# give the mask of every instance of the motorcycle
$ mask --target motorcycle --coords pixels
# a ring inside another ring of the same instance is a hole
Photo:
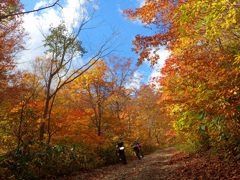
[[[124,151],[125,148],[122,142],[118,143],[116,143],[116,153],[119,159],[119,160],[123,162],[123,164],[127,164],[126,157]]]
[[[139,160],[143,158],[144,157],[142,152],[141,151],[141,145],[138,143],[137,143],[133,145],[133,149],[135,153],[135,154],[138,158]]]

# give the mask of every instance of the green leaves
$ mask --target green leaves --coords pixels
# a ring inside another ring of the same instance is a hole
[[[1,177],[6,179],[14,176],[15,178],[20,179],[36,179],[50,177],[54,178],[64,175],[70,174],[80,170],[85,169],[96,166],[100,162],[96,162],[99,158],[97,154],[93,153],[91,150],[79,145],[66,146],[62,145],[55,146],[47,145],[41,145],[39,148],[37,144],[23,144],[19,149],[15,149],[5,155],[0,157],[0,172],[4,170],[4,174],[1,174]]]
[[[82,46],[82,43],[78,39],[73,32],[69,32],[66,27],[66,26],[63,22],[58,26],[56,27],[52,27],[52,25],[49,29],[49,35],[47,35],[44,41],[44,46],[48,48],[46,52],[50,53],[53,55],[55,59],[64,58],[69,54],[71,54],[71,56],[74,56],[74,54],[78,53],[79,56],[81,56],[86,53],[86,52]]]
[[[201,112],[200,113],[200,121],[203,121],[206,115],[206,113],[207,112],[203,111]]]

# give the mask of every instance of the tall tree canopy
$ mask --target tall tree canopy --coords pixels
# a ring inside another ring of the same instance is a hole
[[[7,79],[11,73],[11,71],[15,66],[14,58],[17,53],[22,49],[23,49],[23,42],[24,30],[21,26],[22,22],[22,20],[21,16],[16,16],[14,17],[9,17],[4,19],[0,19],[0,92],[2,93],[4,86],[6,86],[7,80]],[[7,1],[0,2],[0,15],[5,15],[9,14],[13,12],[20,12],[23,7],[19,0],[5,0]]]
[[[139,65],[145,60],[150,61],[152,65],[156,64],[159,57],[157,51],[161,46],[165,46],[167,50],[171,51],[171,56],[167,59],[164,67],[161,71],[162,76],[159,82],[161,86],[162,96],[160,102],[168,102],[167,112],[174,117],[174,128],[178,133],[180,140],[191,144],[196,141],[198,146],[202,147],[217,146],[225,142],[231,147],[239,147],[234,150],[240,152],[239,148],[240,104],[239,100],[240,96],[240,83],[239,70],[240,60],[239,37],[240,33],[239,22],[240,13],[239,8],[239,1],[235,0],[231,1],[207,1],[203,0],[181,1],[173,1],[147,0],[143,6],[134,10],[126,10],[125,13],[129,19],[135,20],[139,19],[148,26],[155,26],[157,33],[152,36],[145,36],[137,35],[133,43],[135,46],[134,51],[140,54]]]

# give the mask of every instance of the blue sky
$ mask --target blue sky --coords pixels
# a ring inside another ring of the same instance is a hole
[[[97,25],[97,27],[86,32],[86,34],[82,34],[83,44],[83,48],[85,44],[85,40],[89,44],[96,44],[106,37],[111,34],[113,30],[118,32],[119,37],[117,42],[121,46],[118,46],[117,51],[113,54],[123,57],[131,58],[136,64],[138,55],[131,51],[132,45],[132,41],[137,34],[146,35],[152,35],[154,32],[151,30],[143,27],[143,25],[139,21],[135,22],[129,21],[121,14],[122,10],[129,8],[135,8],[141,6],[144,2],[144,0],[101,0],[96,4],[97,10],[95,14],[95,18],[91,22],[91,26]],[[44,51],[43,44],[42,40],[43,40],[42,34],[41,34],[39,29],[46,33],[49,27],[49,24],[53,24],[58,22],[61,18],[65,18],[68,22],[72,21],[74,14],[75,9],[77,0],[60,0],[59,3],[63,8],[56,6],[53,8],[41,11],[37,13],[33,13],[25,15],[24,20],[25,22],[23,26],[29,34],[30,39],[27,40],[27,45],[28,51],[26,51],[20,60],[23,66],[27,67],[28,63],[32,61],[34,57],[42,55]],[[141,81],[147,82],[150,76],[155,76],[159,74],[157,71],[163,65],[164,61],[168,54],[168,51],[160,51],[159,53],[161,57],[159,61],[159,65],[153,68],[150,68],[148,63],[144,63],[139,69],[136,74],[136,76],[144,75],[144,79]],[[24,5],[26,11],[35,9],[47,5],[51,5],[54,0],[50,1],[38,0],[20,0]],[[83,3],[87,0],[79,0]],[[87,13],[91,13],[88,10]]]

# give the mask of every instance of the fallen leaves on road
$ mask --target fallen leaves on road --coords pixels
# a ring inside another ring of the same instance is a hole
[[[197,153],[193,155],[189,155],[185,153],[179,153],[174,155],[171,159],[170,164],[178,164],[180,165],[175,168],[174,174],[175,172],[176,179],[196,179],[200,180],[202,179],[207,180],[218,179],[227,180],[240,179],[240,162],[238,161],[233,161],[233,159],[225,159],[222,155],[218,154],[213,155],[208,151],[206,152]]]

